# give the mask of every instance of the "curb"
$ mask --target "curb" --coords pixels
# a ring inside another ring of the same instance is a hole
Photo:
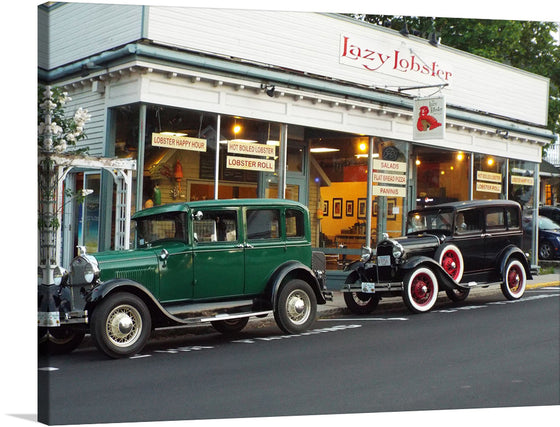
[[[560,286],[560,280],[557,281],[543,282],[539,283],[531,284],[526,285],[526,289],[535,289],[543,287],[552,286]]]

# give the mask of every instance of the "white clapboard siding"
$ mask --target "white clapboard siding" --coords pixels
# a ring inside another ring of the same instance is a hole
[[[82,59],[125,44],[140,39],[142,34],[143,6],[129,5],[91,4],[69,3],[52,6],[48,12],[43,9],[39,9],[39,29],[38,37],[40,54],[38,60],[39,67],[48,70]],[[48,46],[48,49],[41,49],[42,44]],[[45,19],[46,12],[49,16]]]
[[[106,111],[104,98],[97,93],[92,91],[91,86],[87,85],[85,87],[68,91],[71,100],[65,107],[65,111],[68,117],[73,116],[76,110],[80,107],[86,109],[91,116],[91,120],[87,121],[84,128],[87,138],[78,142],[77,147],[89,147],[88,153],[93,156],[104,156],[104,146],[106,126]]]
[[[449,68],[453,74],[450,85],[443,90],[448,105],[489,113],[538,125],[546,125],[547,117],[549,79],[443,46],[433,47],[425,40],[413,37],[404,37],[395,31],[335,15],[318,13],[278,11],[210,9],[178,7],[91,4],[68,3],[51,7],[47,24],[40,22],[40,30],[48,32],[48,55],[39,54],[39,67],[51,69],[142,39],[148,39],[159,45],[175,47],[193,52],[200,52],[295,71],[299,73],[376,88],[395,90],[399,87],[407,87],[442,82],[437,79],[407,72],[392,72],[385,66],[383,73],[341,63],[341,40],[344,35],[361,40],[366,47],[388,54],[397,50],[415,56],[430,65],[434,61]],[[426,96],[434,93],[434,88],[405,92],[414,96]],[[44,47],[44,40],[39,45]]]
[[[355,36],[368,41],[367,46],[390,50],[397,46],[404,52],[413,51],[415,55],[429,63],[433,61],[449,65],[453,71],[453,78],[449,87],[443,90],[448,104],[496,114],[541,125],[546,124],[547,116],[548,79],[443,46],[436,48],[425,41],[413,37],[405,38],[396,32],[360,22],[323,14],[299,12],[204,9],[194,9],[175,7],[150,7],[148,18],[148,37],[158,43],[243,59],[373,87],[394,89],[398,87],[418,85],[418,78],[405,73],[400,76],[378,73],[340,63],[340,41],[343,34]],[[434,89],[417,92],[406,92],[414,95],[428,96]]]

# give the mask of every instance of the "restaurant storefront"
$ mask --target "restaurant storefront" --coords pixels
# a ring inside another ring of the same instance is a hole
[[[87,107],[93,117],[86,129],[90,154],[135,159],[138,163],[131,187],[133,211],[156,205],[213,198],[285,198],[300,201],[310,209],[313,227],[313,245],[327,252],[330,269],[339,269],[344,261],[355,257],[362,245],[373,245],[383,233],[400,237],[408,210],[440,202],[477,199],[512,199],[520,202],[528,214],[540,198],[538,180],[541,148],[551,138],[544,126],[549,80],[441,46],[433,47],[426,41],[331,14],[242,11],[229,11],[145,6],[60,4],[40,9],[39,20],[49,18],[52,31],[64,37],[63,23],[68,26],[77,12],[88,12],[92,21],[84,24],[84,37],[72,51],[40,59],[40,79],[43,83],[65,87],[72,98],[72,105]],[[78,171],[67,178],[68,187],[96,187],[83,206],[68,206],[64,227],[85,232],[66,233],[65,259],[71,259],[74,244],[89,243],[94,251],[114,248],[113,234],[115,201],[110,174]],[[444,95],[447,105],[441,138],[415,140],[412,129],[416,126],[413,99],[433,94]],[[100,44],[95,22],[104,22],[104,32],[114,36],[113,46]],[[209,16],[229,18],[210,28],[204,25]],[[102,18],[116,12],[129,27]],[[235,25],[239,19],[251,23],[251,31]],[[176,25],[188,15],[189,29]],[[522,100],[533,108],[517,108],[517,101]],[[527,91],[517,94],[513,87],[527,86]],[[124,34],[126,28],[137,28],[135,34]],[[77,223],[94,224],[89,227],[71,227]]]

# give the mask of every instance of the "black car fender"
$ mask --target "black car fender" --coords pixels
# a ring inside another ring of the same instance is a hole
[[[423,256],[415,256],[398,267],[403,272],[402,277],[410,270],[420,267],[421,265],[430,268],[435,275],[442,290],[452,290],[461,288],[449,275],[437,261],[429,257]]]
[[[279,291],[280,288],[287,278],[293,279],[294,278],[300,279],[308,283],[315,293],[317,300],[317,304],[325,304],[326,302],[321,290],[320,284],[312,270],[301,262],[293,260],[280,265],[274,272],[269,280],[268,289],[268,294],[273,307],[275,306]]]
[[[359,267],[353,269],[347,277],[344,284],[352,284],[359,280],[363,282],[373,282],[377,281],[377,270],[376,266],[366,268],[364,264],[361,262]]]
[[[525,253],[521,249],[514,245],[510,245],[505,248],[504,249],[498,258],[498,263],[497,267],[501,277],[504,278],[505,269],[507,265],[511,258],[515,258],[521,262],[525,270],[527,280],[533,279],[530,266],[528,262]]]

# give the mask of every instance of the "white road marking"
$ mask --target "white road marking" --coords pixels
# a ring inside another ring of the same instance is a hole
[[[342,318],[338,319],[332,318],[334,319],[319,319],[319,321],[325,321],[323,322],[332,321],[346,321],[350,320],[355,321],[406,321],[410,319],[402,317],[388,318],[381,318],[377,317],[379,318]]]

